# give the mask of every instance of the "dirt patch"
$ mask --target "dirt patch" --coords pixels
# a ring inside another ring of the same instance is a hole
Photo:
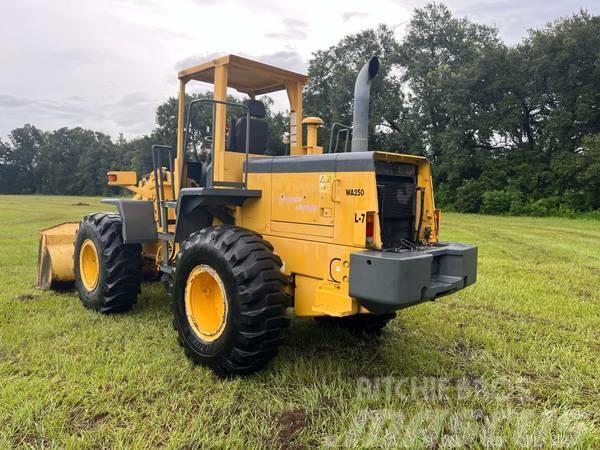
[[[94,427],[96,427],[100,425],[106,420],[110,417],[108,413],[100,413],[95,415],[90,419],[90,424]]]
[[[14,300],[22,302],[30,301],[35,299],[39,296],[36,295],[28,294],[22,294],[15,297]]]
[[[290,448],[291,443],[295,435],[306,426],[307,419],[305,411],[301,409],[293,409],[282,413],[278,419],[278,423],[280,427],[280,431],[278,437],[278,442],[280,447],[285,449]]]
[[[74,203],[70,206],[91,206],[90,204],[82,202],[76,202],[78,203]]]

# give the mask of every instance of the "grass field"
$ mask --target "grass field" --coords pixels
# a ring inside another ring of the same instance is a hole
[[[215,378],[208,370],[190,364],[177,344],[168,301],[160,283],[146,284],[133,312],[105,317],[84,309],[74,291],[56,293],[35,290],[37,230],[67,220],[79,220],[85,213],[108,208],[92,198],[0,196],[0,448],[27,447],[95,448],[102,447],[218,447],[399,446],[428,447],[479,446],[600,447],[600,221],[551,218],[518,218],[449,214],[443,215],[443,239],[475,243],[479,246],[479,277],[476,285],[449,297],[402,311],[378,340],[362,340],[339,330],[329,330],[311,320],[293,320],[280,354],[266,370],[250,377],[226,381]]]

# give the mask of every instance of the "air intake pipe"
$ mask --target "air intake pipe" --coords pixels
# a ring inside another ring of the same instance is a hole
[[[377,74],[379,69],[379,59],[374,55],[361,69],[356,79],[354,93],[354,101],[351,152],[361,152],[368,151],[368,133],[369,113],[370,91],[372,81]]]

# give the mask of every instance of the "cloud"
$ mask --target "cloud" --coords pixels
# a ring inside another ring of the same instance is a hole
[[[298,52],[291,50],[283,50],[268,54],[258,55],[255,59],[259,61],[296,72],[305,73],[308,66],[308,62],[304,60]]]
[[[28,105],[28,101],[26,99],[17,97],[13,95],[7,94],[0,94],[0,109],[8,109],[25,107]]]
[[[596,0],[579,0],[575,1],[553,0],[481,0],[477,1],[467,0],[446,0],[442,2],[458,17],[466,17],[471,21],[496,27],[500,37],[509,44],[515,44],[525,37],[528,29],[542,28],[550,21],[579,12],[582,8],[596,14],[600,12],[600,3]],[[411,9],[424,7],[428,1],[422,0],[391,0],[398,4],[402,4]]]
[[[54,129],[66,126],[84,126],[115,136],[121,132],[131,137],[151,131],[155,125],[155,108],[169,97],[177,95],[176,71],[209,59],[231,53],[303,73],[313,52],[333,45],[346,35],[385,23],[394,26],[397,36],[401,37],[414,7],[424,7],[428,0],[345,0],[343,4],[318,0],[284,2],[276,0],[177,0],[80,0],[67,2],[63,0],[0,0],[3,20],[0,29],[0,82],[0,136],[5,136],[12,129],[29,122],[43,129]],[[592,13],[600,13],[599,0],[530,0],[444,0],[458,17],[468,16],[472,21],[498,26],[502,37],[513,44],[525,35],[528,28],[543,26],[548,21],[586,8]],[[287,99],[285,95],[275,107],[287,108]],[[194,90],[207,88],[199,84]]]
[[[281,21],[284,27],[283,31],[266,33],[265,36],[270,39],[295,40],[301,40],[306,38],[309,27],[308,23],[302,20],[291,18],[286,18]]]
[[[85,98],[75,96],[62,99],[20,97],[15,95],[5,94],[0,95],[0,115],[11,124],[10,130],[21,126],[25,123],[32,123],[38,127],[47,130],[65,127],[75,127],[79,126],[98,130],[115,129],[124,131],[127,136],[133,136],[149,132],[148,125],[153,123],[156,106],[160,103],[160,99],[153,97],[141,92],[135,92],[115,99],[91,97]]]
[[[363,17],[367,15],[368,15],[368,13],[357,11],[349,11],[347,12],[346,12],[341,15],[343,23],[344,22],[345,23],[355,18],[359,17]]]
[[[195,55],[191,55],[179,60],[175,63],[174,68],[176,71],[180,71],[202,63],[227,55],[229,53],[225,52],[218,52],[204,53]]]

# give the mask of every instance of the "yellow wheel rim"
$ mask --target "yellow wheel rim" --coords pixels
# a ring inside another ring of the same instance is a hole
[[[81,247],[79,261],[81,279],[84,286],[88,291],[92,291],[97,287],[99,279],[100,267],[98,255],[96,247],[92,240],[86,238]]]
[[[187,280],[185,292],[185,304],[188,321],[195,332],[203,341],[215,341],[223,332],[225,328],[228,310],[228,306],[225,288],[220,277],[212,267],[205,265],[199,265],[192,270]]]

